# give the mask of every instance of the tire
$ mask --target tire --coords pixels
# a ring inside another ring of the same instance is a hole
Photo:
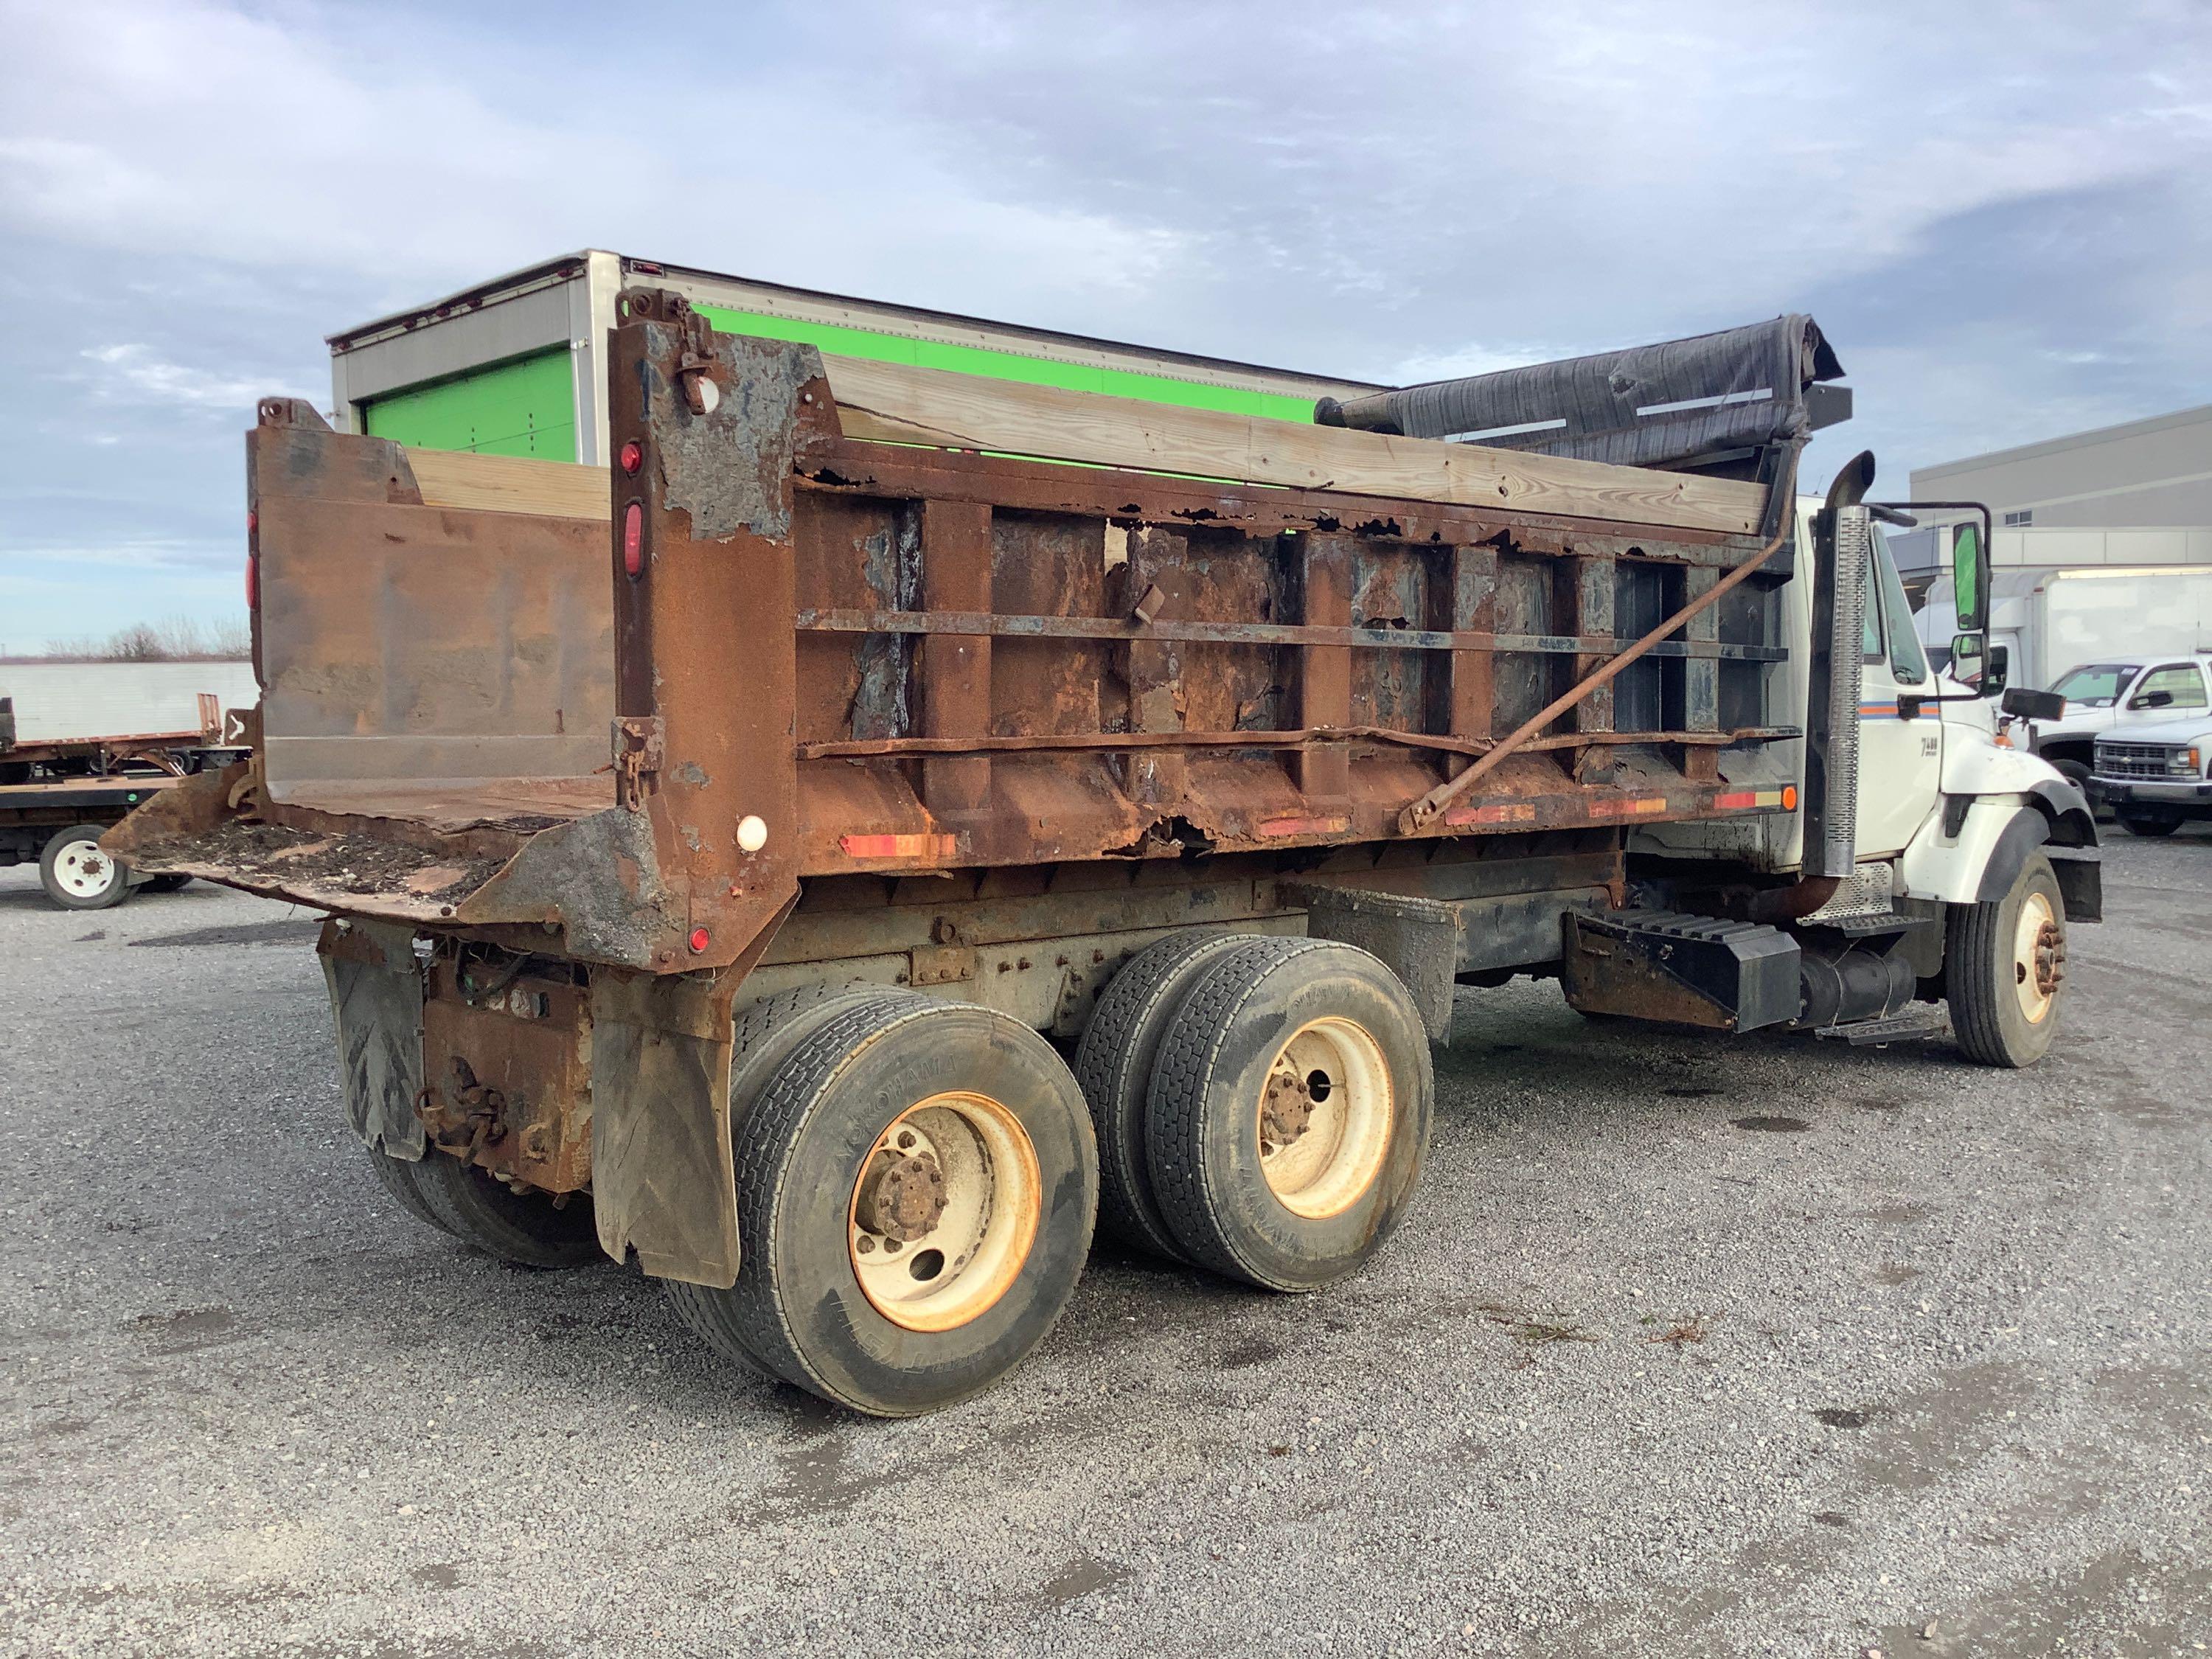
[[[589,1196],[572,1194],[564,1205],[541,1193],[517,1193],[480,1167],[432,1146],[415,1169],[414,1181],[435,1223],[465,1243],[501,1260],[538,1268],[571,1267],[604,1260]]]
[[[737,1284],[726,1291],[693,1287],[678,1293],[714,1334],[788,1382],[855,1411],[886,1417],[912,1416],[952,1404],[988,1388],[1027,1356],[1052,1328],[1071,1297],[1088,1255],[1097,1209],[1097,1170],[1092,1125],[1072,1073],[1048,1045],[1024,1025],[992,1010],[904,995],[843,1001],[790,1050],[752,1102],[738,1147],[738,1206],[743,1260]],[[926,1217],[906,1207],[910,1194],[942,1192],[943,1208]],[[917,1164],[937,1170],[940,1181],[906,1175]],[[935,1239],[964,1250],[949,1263]],[[919,1141],[903,1159],[897,1154],[910,1133]],[[909,1182],[887,1198],[892,1174]]]
[[[2000,901],[1951,906],[1947,933],[1945,974],[1955,1038],[1966,1056],[1982,1065],[2016,1068],[2033,1063],[2051,1047],[2058,1018],[2065,933],[2063,899],[2048,857],[2039,852],[2029,856],[2008,894]],[[2054,928],[2055,955],[2039,966],[2037,937],[2045,922]],[[2045,965],[2052,979],[2042,982]]]
[[[1148,1162],[1162,1216],[1188,1259],[1237,1280],[1280,1291],[1322,1289],[1353,1273],[1403,1221],[1425,1156],[1435,1090],[1425,1027],[1401,981],[1372,955],[1340,943],[1308,939],[1255,939],[1215,959],[1188,988],[1161,1043],[1148,1098]],[[1278,1078],[1301,1127],[1268,1154],[1262,1130]]]
[[[103,909],[121,903],[131,891],[125,868],[95,845],[106,826],[85,823],[61,830],[47,841],[40,858],[40,881],[50,900],[61,908],[77,910]]]
[[[381,1185],[405,1212],[426,1225],[449,1235],[453,1231],[440,1217],[425,1195],[418,1182],[422,1164],[398,1158],[372,1146],[365,1149]],[[426,1158],[438,1155],[434,1149],[426,1153]]]
[[[2179,829],[2180,821],[2178,817],[2149,816],[2120,811],[2117,815],[2121,824],[2132,836],[2147,838],[2160,838],[2170,836]]]
[[[1251,941],[1251,935],[1182,933],[1139,951],[1113,977],[1098,1000],[1075,1054],[1074,1073],[1091,1109],[1100,1164],[1099,1231],[1121,1243],[1175,1261],[1184,1259],[1160,1213],[1145,1153],[1146,1098],[1160,1042],[1189,983],[1224,951]]]
[[[140,884],[145,891],[167,893],[179,890],[190,884],[193,878],[187,875],[172,873],[155,875],[149,878]]]
[[[872,987],[839,988],[808,987],[780,993],[739,1009],[734,1017],[729,1115],[733,1146],[744,1146],[753,1107],[763,1090],[797,1046],[846,1005],[862,1002],[890,1004],[922,1001],[920,994]],[[728,1291],[673,1279],[664,1279],[662,1288],[682,1322],[705,1344],[747,1370],[781,1381],[768,1360],[750,1350],[728,1310]]]

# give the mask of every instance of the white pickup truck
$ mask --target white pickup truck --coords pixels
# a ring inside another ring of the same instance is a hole
[[[2175,721],[2203,721],[2212,705],[2212,653],[2148,654],[2142,657],[2083,663],[2063,673],[2050,689],[2065,700],[2065,711],[2058,719],[2027,722],[2030,748],[2087,793],[2095,805],[2110,800],[2092,775],[2095,745],[2121,725],[2130,728]]]

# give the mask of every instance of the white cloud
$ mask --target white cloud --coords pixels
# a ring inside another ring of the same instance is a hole
[[[267,381],[228,376],[168,362],[142,343],[118,343],[84,349],[81,356],[99,367],[88,375],[94,395],[102,398],[234,415],[249,412],[267,389]]]

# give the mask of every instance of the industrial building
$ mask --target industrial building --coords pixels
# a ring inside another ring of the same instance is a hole
[[[2212,404],[1914,470],[1911,499],[1971,501],[1987,503],[1996,518],[1992,561],[2002,566],[2054,568],[2212,564]],[[1891,538],[1891,545],[1910,586],[1935,574],[1940,560],[1936,533],[1927,529]]]

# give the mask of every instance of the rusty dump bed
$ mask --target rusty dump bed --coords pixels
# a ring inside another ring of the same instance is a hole
[[[1261,420],[830,358],[805,345],[717,336],[672,295],[631,291],[611,342],[611,469],[422,452],[330,430],[303,404],[272,399],[249,438],[262,705],[252,760],[167,792],[110,838],[139,869],[185,872],[326,908],[655,974],[751,963],[804,886],[824,879],[1256,853],[1297,869],[1346,845],[1642,824],[1766,810],[1721,781],[1720,750],[1790,735],[1769,724],[1766,665],[1781,659],[1778,558],[1456,795],[1431,793],[1639,635],[1772,550],[1779,486]],[[1408,837],[1402,814],[1426,796],[1437,804]]]

